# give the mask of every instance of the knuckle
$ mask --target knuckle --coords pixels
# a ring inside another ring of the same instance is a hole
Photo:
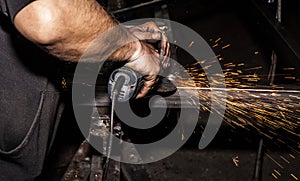
[[[158,66],[154,68],[155,74],[155,75],[160,71],[160,67]]]
[[[162,34],[158,32],[153,34],[152,33],[152,38],[155,39],[160,39],[161,35]]]

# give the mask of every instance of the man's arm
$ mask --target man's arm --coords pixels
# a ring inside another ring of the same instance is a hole
[[[78,61],[85,50],[94,39],[102,33],[118,24],[107,13],[95,0],[38,0],[31,3],[25,7],[15,16],[14,23],[16,27],[25,37],[46,49],[49,53],[63,60],[72,61]],[[144,85],[137,97],[138,98],[145,96],[154,84],[157,78],[160,68],[161,63],[159,54],[155,51],[153,47],[138,40],[134,41],[120,48],[110,55],[109,59],[115,61],[128,60],[127,66],[145,75],[145,80]],[[122,42],[130,36],[129,31],[121,28],[116,30],[112,36],[106,37],[105,42],[97,45],[96,49],[105,52],[109,52],[112,43]],[[157,39],[157,37],[153,37],[148,39]],[[152,35],[157,36],[157,34]]]
[[[109,29],[117,25],[118,23],[112,19],[102,7],[94,0],[39,0],[31,3],[25,7],[15,16],[14,23],[17,29],[27,38],[45,48],[50,54],[54,55],[63,60],[72,61],[77,61],[88,46],[97,36]],[[128,60],[140,47],[140,43],[138,41],[128,44],[112,54],[109,59],[116,60]],[[114,36],[109,37],[108,43],[99,45],[98,49],[105,51],[109,46],[109,42],[116,42],[121,41],[128,36],[128,32],[119,28],[118,31],[114,32]]]

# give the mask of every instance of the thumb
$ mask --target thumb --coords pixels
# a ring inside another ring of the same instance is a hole
[[[157,77],[157,75],[149,75],[144,77],[144,82],[143,86],[140,91],[136,97],[136,99],[142,98],[142,97],[146,96],[147,93],[152,90],[153,87],[156,81]]]

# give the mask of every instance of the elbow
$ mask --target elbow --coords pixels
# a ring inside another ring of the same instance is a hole
[[[34,1],[25,7],[15,16],[14,23],[15,26],[22,35],[33,42],[42,45],[46,45],[53,44],[59,41],[62,37],[60,31],[60,27],[59,22],[60,24],[59,14],[58,10],[50,4],[42,1]]]

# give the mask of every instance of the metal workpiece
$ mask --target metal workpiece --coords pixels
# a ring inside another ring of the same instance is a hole
[[[102,116],[99,116],[95,117],[93,115],[91,119],[90,134],[94,136],[99,136],[104,137],[102,136],[107,136],[106,130],[109,125],[109,121],[110,119],[108,115],[100,115]]]
[[[65,173],[62,178],[63,181],[75,181],[73,180],[81,181],[87,181],[90,174],[90,166],[91,168],[90,161],[90,157],[88,156],[89,150],[90,152],[91,147],[87,140],[85,140],[80,146],[74,156]]]
[[[110,117],[107,115],[99,115],[96,108],[95,108],[91,117],[91,121],[88,139],[89,143],[92,144],[93,147],[97,147],[95,148],[102,151],[101,152],[105,154],[107,153],[107,149],[108,143],[107,141],[109,136],[109,130],[108,132],[110,125]]]
[[[107,179],[105,180],[110,180],[117,181],[122,180],[121,173],[121,163],[117,161],[113,160],[110,160],[111,163],[110,164],[108,168]]]
[[[273,106],[277,106],[279,102],[286,104],[290,104],[290,106],[296,106],[292,109],[295,109],[299,107],[298,103],[300,96],[300,91],[293,85],[290,89],[288,84],[287,88],[275,89],[271,86],[267,86],[258,88],[248,88],[244,89],[238,88],[221,88],[187,87],[176,87],[177,91],[171,95],[165,96],[166,97],[158,96],[152,95],[145,99],[146,100],[151,98],[151,107],[158,108],[192,108],[196,102],[193,100],[198,99],[201,108],[205,108],[210,106],[211,99],[213,98],[231,102],[248,101],[246,102],[252,101],[253,106],[257,104],[256,101],[263,101],[267,103],[274,103]],[[104,99],[101,97],[108,94],[99,92],[96,95],[96,100],[85,103],[82,105],[89,106],[95,106],[100,107],[103,105],[110,105],[110,99]],[[251,108],[251,103],[248,107]],[[152,100],[151,97],[155,96]]]
[[[151,179],[148,172],[147,171],[146,167],[142,165],[130,164],[121,164],[121,167],[125,180],[130,181],[139,180],[150,181]],[[128,162],[141,163],[142,163],[142,160],[140,155],[134,146],[129,144],[125,144],[127,145],[123,145],[122,152],[122,158]],[[130,140],[126,140],[129,142],[130,142]]]
[[[91,166],[90,181],[102,181],[103,177],[103,169],[102,165],[103,163],[102,159],[104,159],[99,155],[93,155],[92,157]]]

